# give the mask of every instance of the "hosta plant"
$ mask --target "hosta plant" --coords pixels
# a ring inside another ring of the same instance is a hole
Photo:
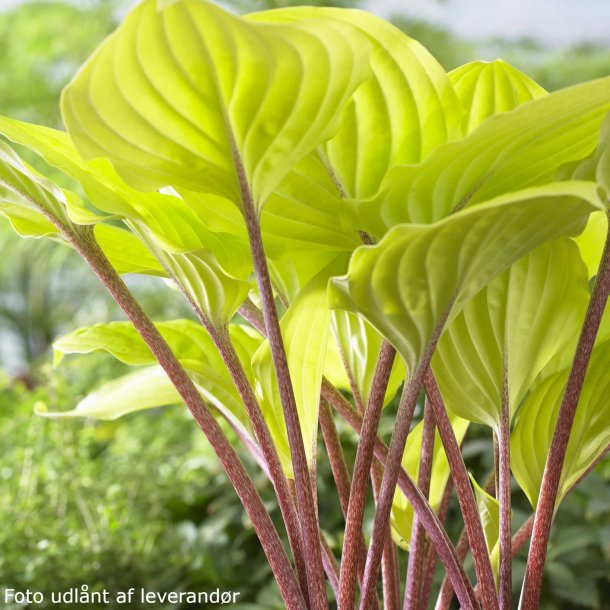
[[[305,7],[261,12],[239,18],[204,0],[144,0],[94,53],[63,92],[60,106],[67,132],[0,118],[0,209],[21,236],[59,240],[79,252],[130,320],[82,328],[55,341],[56,355],[105,351],[134,368],[132,373],[98,387],[71,410],[46,415],[113,419],[131,411],[184,402],[213,447],[252,522],[289,610],[324,610],[334,598],[340,609],[423,609],[438,595],[437,608],[448,608],[455,594],[463,609],[507,610],[518,599],[523,610],[538,608],[549,533],[559,502],[604,455],[610,443],[610,326],[603,314],[610,287],[610,250],[606,245],[609,175],[610,77],[549,93],[504,61],[470,63],[448,74],[421,45],[382,20],[362,11]],[[150,320],[120,278],[128,272],[160,276],[174,284],[199,320]],[[329,459],[346,525],[341,557],[334,556],[319,525],[315,483],[316,461]],[[225,420],[268,476],[278,499],[290,548],[286,547],[219,420]],[[495,446],[495,467],[487,483],[469,477],[460,448],[472,422],[485,426]],[[532,504],[532,518],[517,532],[511,522],[512,476]],[[11,143],[26,147],[67,178],[60,187],[21,160]],[[522,593],[512,590],[511,556],[532,534]],[[360,438],[354,464],[346,464],[335,418],[344,418]],[[443,526],[454,489],[464,522],[464,535],[455,545]],[[384,406],[398,402],[389,446],[377,434]],[[369,485],[377,506],[371,532],[362,526]],[[437,560],[447,576],[439,592],[431,589]],[[409,553],[406,574],[399,574],[398,553]],[[463,566],[468,551],[473,558],[475,582]],[[327,454],[317,454],[321,437]]]

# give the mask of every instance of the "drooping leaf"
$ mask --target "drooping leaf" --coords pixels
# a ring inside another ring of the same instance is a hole
[[[97,324],[80,328],[56,340],[53,344],[56,366],[66,354],[86,354],[94,352],[107,352],[120,361],[131,366],[142,366],[156,363],[154,356],[130,322],[112,322]],[[197,360],[214,355],[214,348],[205,330],[194,322],[186,320],[176,320],[167,322],[161,322],[156,325],[162,335],[178,358],[184,360]]]
[[[361,314],[394,345],[405,360],[409,376],[414,372],[440,322],[449,314],[449,324],[476,293],[518,259],[544,242],[581,231],[588,215],[602,205],[595,185],[589,183],[565,182],[511,194],[463,211],[431,225],[397,225],[375,246],[359,248],[352,256],[347,276],[331,280],[334,307]]]
[[[154,190],[167,185],[224,195],[237,204],[242,200],[238,175],[242,170],[259,209],[291,167],[336,131],[344,104],[368,75],[368,43],[355,27],[329,20],[310,20],[289,24],[256,23],[233,16],[205,0],[144,1],[128,15],[116,32],[103,43],[65,90],[62,99],[62,116],[81,153],[87,158],[109,156],[125,180],[143,190]]]
[[[329,278],[345,271],[348,257],[340,256],[309,282],[295,298],[280,322],[291,376],[306,454],[310,463],[314,459],[317,435],[320,392],[324,366],[324,361],[330,330],[331,312],[328,306],[327,286]],[[287,476],[293,477],[292,465],[284,418],[269,343],[265,341],[253,358],[252,365],[261,388],[263,410]]]
[[[383,342],[383,337],[367,322],[362,318],[347,311],[335,310],[332,315],[332,328],[347,367],[355,383],[363,405],[368,403],[369,396],[377,362]],[[384,403],[389,402],[395,395],[406,375],[404,364],[400,357],[396,357],[387,387]]]
[[[296,7],[257,13],[249,16],[250,21],[291,23],[303,19],[322,18],[340,23],[350,23],[369,39],[374,49],[371,59],[372,77],[358,89],[346,107],[339,132],[322,146],[323,154],[345,194],[350,197],[365,198],[375,194],[388,170],[397,165],[420,162],[442,143],[461,137],[462,109],[445,71],[425,48],[385,20],[363,11],[332,8]]]
[[[242,403],[222,360],[206,331],[200,325],[188,320],[176,320],[157,324],[159,331],[206,398],[222,412],[229,412],[244,424],[248,422]],[[127,322],[114,322],[106,324],[99,324],[81,328],[57,340],[54,345],[56,363],[60,362],[64,354],[83,354],[100,351],[109,353],[120,361],[132,366],[142,366],[154,364],[156,360],[133,326]],[[246,370],[254,352],[258,347],[262,339],[253,331],[247,331],[241,326],[231,325],[229,330]]]
[[[595,347],[588,367],[568,445],[559,488],[557,505],[570,488],[595,460],[610,445],[610,404],[607,399],[610,394],[610,342],[604,341]],[[565,369],[549,377],[529,395],[519,411],[511,437],[511,466],[514,476],[534,507],[537,503],[544,470],[569,370]]]
[[[476,61],[466,64],[450,72],[449,77],[466,112],[464,119],[464,130],[467,135],[475,130],[479,125],[492,116],[512,110],[523,103],[543,96],[548,94],[543,88],[530,78],[505,61],[499,59],[491,62]]]
[[[447,407],[459,416],[498,429],[504,388],[508,390],[509,408],[512,417],[534,380],[556,354],[563,353],[580,329],[589,298],[587,274],[576,246],[570,238],[563,238],[538,247],[497,277],[470,301],[444,332],[433,357],[432,366]]]
[[[66,212],[67,197],[75,195],[61,189],[45,178],[27,164],[4,142],[0,140],[0,212],[7,217],[16,230],[24,236],[33,237],[51,236],[62,238],[59,231],[50,220],[52,218],[62,223],[69,228],[71,224]]]
[[[478,204],[506,193],[552,182],[559,167],[568,162],[586,157],[594,149],[598,131],[606,114],[610,109],[610,77],[565,89],[532,101],[509,112],[492,117],[464,139],[442,146],[420,165],[398,167],[390,171],[378,196],[366,201],[353,203],[351,209],[346,207],[343,219],[345,225],[380,236],[395,224],[407,222],[428,223],[435,221],[466,205]]]
[[[47,417],[58,418],[76,418],[87,417],[102,420],[114,420],[132,412],[181,403],[182,399],[160,366],[151,366],[127,374],[117,379],[104,383],[80,401],[73,410],[58,412],[49,412],[44,409],[38,408],[36,414]]]
[[[67,213],[72,221],[81,224],[93,224],[112,219],[125,219],[134,222],[162,248],[169,253],[207,249],[213,252],[225,271],[242,279],[250,273],[249,253],[245,233],[240,240],[220,228],[215,230],[207,225],[211,205],[218,204],[218,197],[208,206],[202,206],[199,201],[190,202],[178,196],[153,192],[141,192],[132,188],[121,179],[107,159],[83,160],[67,133],[46,127],[0,117],[0,133],[35,152],[49,164],[81,184],[90,201],[89,208],[74,196],[67,199]]]
[[[397,489],[394,496],[391,516],[392,538],[402,548],[408,551],[410,543],[414,513],[413,508],[401,490]],[[438,431],[436,431],[430,485],[429,502],[434,511],[438,511],[440,507],[446,486],[450,476],[450,469]],[[423,422],[419,422],[409,434],[402,462],[403,467],[413,480],[418,479],[423,427]],[[450,415],[451,423],[457,440],[461,445],[469,426],[469,422],[454,415]]]

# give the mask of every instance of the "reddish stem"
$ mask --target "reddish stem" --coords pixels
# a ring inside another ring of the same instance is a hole
[[[512,610],[512,546],[511,493],[510,450],[510,420],[508,390],[508,385],[505,379],[503,394],[499,430],[497,435],[498,453],[499,459],[497,469],[498,475],[496,489],[500,509],[499,538],[500,555],[499,578],[499,594],[500,610]]]
[[[382,583],[384,610],[399,610],[400,606],[400,585],[398,559],[396,547],[392,539],[390,531],[386,533],[386,539],[383,552],[381,568],[382,574]],[[375,501],[377,504],[383,476],[383,468],[379,461],[375,458],[371,467],[371,477]]]
[[[418,610],[423,606],[421,599],[425,553],[425,530],[415,514],[413,517],[406,582],[404,605],[404,610]],[[430,484],[434,451],[435,429],[434,415],[427,399],[424,406],[424,412],[421,449],[418,477],[418,485],[424,496],[429,497]]]
[[[58,227],[73,246],[89,265],[130,320],[174,385],[187,405],[198,424],[207,437],[237,492],[259,537],[287,607],[296,610],[305,610],[306,605],[285,551],[267,511],[243,465],[190,378],[156,327],[141,308],[94,239],[92,230],[84,227],[76,234],[59,223]]]
[[[429,368],[424,375],[424,385],[433,410],[440,437],[446,453],[464,521],[479,583],[481,590],[483,605],[486,610],[498,610],[498,598],[495,586],[495,581],[478,508],[461,452],[439,390],[431,370]]]
[[[358,446],[354,468],[345,533],[343,552],[341,563],[340,588],[338,606],[340,610],[351,610],[355,604],[356,582],[361,548],[359,541],[362,535],[362,527],[369,475],[373,457],[373,449],[387,386],[396,353],[393,347],[385,341],[382,347],[371,387],[370,394],[362,428],[360,442]]]
[[[243,210],[249,238],[254,268],[262,306],[262,311],[276,375],[279,393],[282,404],[293,466],[298,506],[301,522],[303,545],[307,559],[306,565],[311,605],[313,610],[327,610],[328,606],[320,540],[320,530],[318,524],[308,465],[296,403],[273,293],[262,237],[258,215],[246,180],[242,170],[240,176]]]
[[[424,526],[453,585],[463,610],[473,610],[478,607],[471,584],[458,558],[454,548],[445,530],[424,496],[406,472],[400,466],[397,481],[398,486],[405,495]],[[322,389],[322,394],[358,434],[362,428],[363,424],[363,418],[354,408],[327,380],[323,378]],[[375,455],[382,465],[387,466],[389,449],[378,436],[375,440],[374,451]]]
[[[582,388],[593,348],[610,290],[610,233],[607,237],[599,268],[578,342],[571,370],[566,385],[546,463],[536,510],[530,548],[520,603],[520,610],[537,610],[540,598],[545,560],[567,448]]]

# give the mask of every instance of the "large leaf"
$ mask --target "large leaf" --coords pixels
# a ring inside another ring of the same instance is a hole
[[[331,320],[331,312],[328,306],[327,286],[329,278],[346,270],[347,256],[341,256],[326,267],[307,284],[297,296],[281,320],[281,326],[307,458],[310,462],[314,460],[316,449],[320,392]],[[292,464],[284,418],[269,344],[266,340],[255,355],[252,364],[261,389],[264,414],[279,451],[283,467],[287,476],[293,477]]]
[[[414,513],[413,508],[401,490],[397,489],[394,496],[391,515],[391,530],[394,541],[403,549],[408,550],[411,536]],[[450,469],[438,431],[436,430],[430,484],[429,502],[434,511],[439,510],[450,474]],[[423,422],[419,422],[409,434],[402,461],[402,466],[413,480],[417,480],[419,471],[423,426]],[[451,414],[451,423],[458,442],[461,444],[469,427],[469,422]]]
[[[495,279],[472,299],[444,332],[433,357],[432,365],[446,404],[451,411],[474,422],[486,424],[496,429],[499,425],[503,393],[506,386],[512,416],[534,380],[556,354],[563,353],[580,329],[589,298],[588,277],[577,248],[572,240],[565,238],[541,246],[524,257]]]
[[[354,202],[351,210],[345,209],[344,222],[348,226],[380,236],[395,224],[406,222],[429,223],[444,217],[457,208],[482,202],[509,192],[552,182],[560,165],[585,157],[594,149],[597,135],[605,115],[610,109],[610,77],[559,91],[524,104],[512,111],[491,117],[471,134],[462,140],[442,146],[420,165],[398,167],[390,171],[378,196],[364,202]]]
[[[368,401],[377,363],[384,338],[364,319],[348,311],[334,310],[332,316],[332,328],[345,364],[355,384],[362,402],[365,407]],[[404,364],[400,357],[396,357],[387,386],[384,403],[387,404],[395,395],[406,375]]]
[[[610,341],[605,341],[594,348],[583,386],[568,446],[559,488],[558,504],[569,489],[610,444],[610,403],[608,399],[610,392]],[[511,465],[515,478],[534,507],[537,503],[544,470],[569,370],[565,369],[549,377],[528,396],[519,412],[511,438]]]
[[[59,418],[75,418],[86,417],[103,420],[113,420],[133,412],[158,407],[181,403],[182,399],[160,366],[151,366],[125,375],[102,385],[82,399],[73,410],[60,412],[48,412],[46,407],[37,406],[36,414],[48,417]]]
[[[466,134],[470,133],[491,116],[512,110],[523,103],[546,95],[546,91],[534,81],[511,65],[501,59],[489,62],[475,61],[464,65],[449,73],[449,77],[462,104],[466,111],[464,119],[464,128]]]
[[[319,17],[339,23],[350,23],[369,39],[374,49],[371,59],[372,77],[356,91],[345,110],[341,126],[336,136],[323,145],[324,156],[346,195],[358,198],[375,195],[387,171],[398,164],[418,163],[441,144],[460,137],[462,109],[445,71],[423,46],[386,21],[367,12],[332,8],[297,7],[257,13],[247,18],[261,22],[288,22]]]
[[[129,14],[117,31],[102,44],[63,93],[61,114],[80,151],[88,158],[109,156],[125,180],[146,191],[169,185],[223,195],[237,203],[241,201],[239,173],[243,170],[259,209],[292,166],[329,137],[337,127],[344,104],[368,75],[368,43],[355,27],[329,20],[308,20],[291,24],[256,23],[233,16],[205,0],[144,1]]]
[[[359,248],[351,258],[348,275],[332,280],[334,307],[361,314],[395,346],[406,362],[408,374],[412,374],[428,347],[433,334],[443,319],[449,315],[448,324],[452,321],[474,295],[495,277],[524,255],[546,241],[581,230],[589,214],[602,206],[596,186],[590,183],[564,183],[529,189],[462,211],[432,225],[400,225],[395,227],[375,246]]]

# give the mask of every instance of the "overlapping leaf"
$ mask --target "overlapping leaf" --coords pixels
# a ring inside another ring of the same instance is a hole
[[[444,332],[431,362],[445,401],[451,411],[471,421],[486,424],[496,429],[499,425],[503,391],[507,387],[511,417],[533,382],[555,355],[565,351],[580,329],[589,298],[587,275],[576,246],[572,240],[565,238],[541,246],[524,257],[495,279],[471,300]]]
[[[298,7],[257,13],[247,18],[259,22],[292,22],[305,19],[320,18],[353,25],[369,39],[374,49],[371,59],[372,77],[356,91],[345,110],[340,129],[335,137],[323,145],[323,154],[346,196],[360,198],[375,195],[387,171],[398,164],[418,163],[441,144],[460,137],[462,109],[445,71],[423,46],[386,21],[363,11],[328,8]]]
[[[337,127],[344,104],[368,75],[368,42],[354,27],[330,20],[310,20],[289,24],[256,23],[233,16],[205,0],[176,0],[169,2],[146,0],[128,15],[117,31],[103,43],[64,92],[62,100],[63,118],[80,151],[87,157],[109,156],[125,180],[147,191],[168,185],[223,195],[238,204],[241,200],[239,173],[243,170],[259,209],[292,166],[330,136]]]
[[[138,192],[123,182],[106,159],[83,161],[66,133],[48,128],[10,120],[0,117],[0,132],[17,142],[34,150],[50,164],[58,168],[71,178],[80,182],[89,197],[91,204],[86,205],[72,193],[66,193],[66,214],[72,221],[87,224],[97,224],[95,232],[100,244],[119,273],[138,272],[166,276],[162,266],[155,258],[160,260],[165,267],[169,268],[210,319],[221,325],[230,319],[245,297],[247,284],[242,280],[248,277],[251,267],[247,242],[242,238],[226,233],[210,231],[206,221],[206,209],[199,205],[193,205],[179,197],[167,194]],[[123,219],[139,237],[139,241],[132,234],[101,222],[111,219]]]
[[[568,162],[584,158],[594,149],[599,129],[606,114],[610,109],[610,78],[605,78],[565,89],[532,101],[513,110],[490,118],[464,139],[442,146],[420,165],[398,167],[390,171],[378,196],[366,202],[354,202],[351,209],[345,208],[344,221],[346,226],[368,231],[379,237],[396,224],[406,222],[431,223],[466,205],[477,204],[506,193],[552,182],[559,167]]]
[[[376,246],[362,247],[353,254],[346,277],[332,279],[334,307],[361,314],[395,346],[406,362],[408,374],[412,374],[426,351],[435,330],[448,314],[450,323],[476,293],[518,259],[544,242],[580,231],[589,214],[602,206],[597,187],[591,183],[565,182],[554,185],[530,189],[502,197],[464,211],[431,225],[397,225]]]
[[[479,125],[492,116],[512,110],[523,103],[546,95],[546,91],[534,81],[511,65],[501,59],[489,62],[479,61],[471,62],[460,67],[449,73],[449,77],[466,112],[464,119],[464,130],[467,135],[475,130]]]

